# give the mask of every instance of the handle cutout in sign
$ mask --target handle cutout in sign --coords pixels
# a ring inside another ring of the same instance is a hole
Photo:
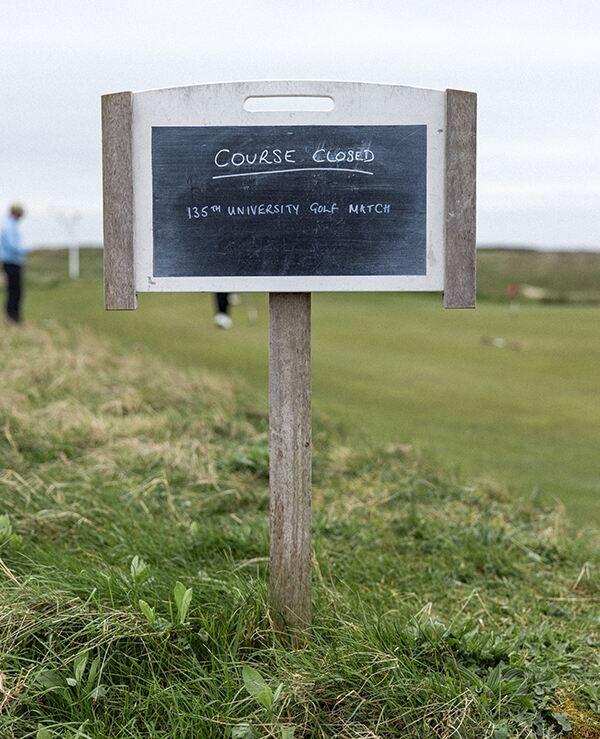
[[[333,98],[326,96],[292,95],[273,95],[271,96],[251,96],[245,99],[243,108],[248,112],[329,112],[333,110],[335,106]]]

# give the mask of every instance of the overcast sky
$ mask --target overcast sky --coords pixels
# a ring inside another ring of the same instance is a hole
[[[383,82],[444,89],[448,87],[473,90],[479,94],[478,241],[571,247],[600,245],[600,4],[595,0],[546,1],[510,0],[292,0],[97,0],[0,0],[0,207],[19,199],[30,212],[23,231],[31,243],[59,241],[66,235],[58,215],[79,212],[78,237],[88,241],[101,241],[100,95],[108,92],[244,79],[332,79]]]

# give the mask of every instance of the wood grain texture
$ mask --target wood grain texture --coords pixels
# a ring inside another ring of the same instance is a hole
[[[476,301],[476,107],[477,97],[475,93],[455,90],[446,90],[446,176],[445,271],[444,308],[474,308]]]
[[[104,256],[105,308],[109,310],[131,310],[137,307],[134,276],[132,132],[132,92],[122,92],[102,96],[102,141],[103,177]]]
[[[275,627],[281,631],[302,629],[310,623],[312,613],[311,496],[312,432],[311,423],[311,293],[270,293],[269,377],[270,427],[270,600]]]

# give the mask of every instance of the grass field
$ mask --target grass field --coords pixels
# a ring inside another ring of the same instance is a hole
[[[268,546],[267,418],[264,407],[223,376],[198,367],[181,370],[164,359],[167,321],[156,325],[105,319],[122,328],[121,343],[99,337],[84,324],[101,320],[86,302],[86,282],[31,294],[30,314],[41,310],[40,294],[61,302],[62,317],[79,305],[66,328],[50,317],[0,334],[0,734],[3,739],[330,739],[501,739],[568,736],[574,739],[600,738],[599,533],[576,531],[559,511],[544,510],[539,501],[518,504],[498,485],[468,482],[402,445],[351,447],[347,434],[318,413],[315,424],[314,497],[314,624],[298,649],[272,631],[265,590]],[[192,342],[189,356],[177,362],[197,365],[217,347],[233,354],[237,333],[224,337],[204,332],[200,302],[197,333],[179,334],[186,321],[173,323],[173,347]],[[344,302],[317,301],[317,348],[336,338],[333,326],[320,326],[320,317],[342,305],[357,322],[361,311],[348,299]],[[473,360],[465,328],[454,328],[445,351],[459,365],[463,351]],[[427,324],[434,312],[428,301],[407,301],[402,313]],[[182,301],[144,301],[155,318],[195,304]],[[264,328],[239,331],[249,349],[257,345]],[[431,362],[414,377],[435,387]],[[336,364],[341,384],[357,368]],[[402,356],[398,337],[392,336],[390,350]],[[138,347],[152,336],[156,342],[152,352]],[[419,345],[414,331],[405,330],[405,341]],[[99,291],[89,282],[90,301],[96,301]],[[372,338],[358,334],[359,346]],[[378,308],[394,305],[381,298]],[[498,353],[496,362],[514,356]]]
[[[485,250],[480,252],[479,281],[483,297],[476,311],[442,311],[439,296],[375,294],[314,295],[313,306],[313,375],[315,409],[343,427],[348,443],[359,444],[362,440],[415,445],[448,467],[457,467],[470,476],[496,479],[510,486],[517,496],[562,502],[579,523],[600,522],[600,462],[600,308],[593,305],[523,303],[519,315],[511,316],[503,297],[506,284],[524,282],[556,290],[592,293],[600,286],[600,254],[552,254]],[[132,350],[145,349],[181,367],[205,367],[241,380],[257,407],[265,408],[267,376],[267,305],[264,295],[250,298],[259,315],[257,324],[248,325],[247,303],[234,310],[235,327],[231,332],[217,332],[211,323],[212,307],[210,295],[141,295],[136,313],[107,314],[102,310],[100,253],[82,252],[82,280],[66,280],[66,254],[43,252],[31,256],[27,316],[35,321],[49,318],[88,326]],[[521,351],[497,348],[481,342],[486,336],[524,343]]]

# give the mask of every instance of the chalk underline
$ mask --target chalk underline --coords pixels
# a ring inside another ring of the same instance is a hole
[[[357,169],[334,167],[307,167],[305,168],[297,168],[273,170],[254,172],[249,172],[226,174],[213,176],[212,179],[266,175],[295,172],[310,171],[332,171],[349,172],[369,175],[373,175],[375,173],[369,171]]]

